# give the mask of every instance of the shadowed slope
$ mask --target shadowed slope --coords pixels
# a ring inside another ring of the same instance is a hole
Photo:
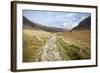
[[[75,27],[71,30],[75,31],[73,30],[78,31],[90,30],[91,28],[91,16],[90,16],[86,18],[79,23],[78,26]]]

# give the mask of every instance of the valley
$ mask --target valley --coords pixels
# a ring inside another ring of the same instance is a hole
[[[90,32],[58,32],[54,33],[56,32],[53,33],[40,30],[34,31],[36,30],[24,30],[23,33],[24,36],[23,43],[24,44],[23,47],[24,50],[23,55],[24,56],[23,59],[24,62],[31,62],[46,61],[53,61],[68,60],[77,60],[86,59],[90,59]]]
[[[73,60],[81,60],[90,59],[91,57],[91,36],[90,25],[90,21],[91,17],[89,17],[80,22],[78,26],[74,27],[73,29],[69,31],[66,29],[54,27],[50,27],[42,25],[43,24],[37,24],[39,23],[29,21],[27,18],[23,17],[23,62],[33,62],[50,61],[62,61],[66,60],[64,61]]]

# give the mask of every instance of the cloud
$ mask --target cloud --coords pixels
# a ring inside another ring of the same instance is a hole
[[[32,11],[28,10],[24,10],[23,12],[23,16],[27,17],[30,21],[39,23],[43,25],[54,27],[58,27],[63,28],[71,29],[77,25],[78,25],[79,22],[84,19],[91,14],[89,13],[84,13],[70,12],[61,12],[57,11],[59,12],[51,11],[36,11],[32,10],[34,11],[30,10]]]

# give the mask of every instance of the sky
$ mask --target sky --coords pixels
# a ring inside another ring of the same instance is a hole
[[[65,12],[61,11],[63,12],[59,11],[41,11],[37,10],[39,11],[33,10],[23,10],[23,16],[24,16],[32,22],[35,22],[46,26],[55,27],[67,29],[71,30],[72,28],[78,25],[80,21],[84,20],[86,18],[92,14],[88,13],[84,13],[80,12],[82,13],[76,12],[69,12],[65,11],[67,12],[63,11]]]

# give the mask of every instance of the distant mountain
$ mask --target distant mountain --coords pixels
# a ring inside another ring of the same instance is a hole
[[[75,27],[71,30],[74,31],[85,31],[89,30],[87,31],[91,30],[91,16],[90,16],[86,18],[79,23],[78,26]]]
[[[55,31],[56,32],[60,31],[58,32],[63,31],[64,32],[65,31],[69,31],[66,29],[55,27],[51,27],[47,26],[34,22],[32,22],[29,20],[24,16],[23,17],[23,29],[42,29],[42,30],[54,32]]]

